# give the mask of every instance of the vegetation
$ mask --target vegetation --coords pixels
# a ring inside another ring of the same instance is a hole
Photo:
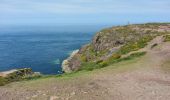
[[[1,77],[0,78],[0,86],[2,86],[8,83],[8,82],[5,78]]]
[[[99,51],[95,51],[93,47],[91,46],[93,45],[89,45],[87,48],[87,50],[83,51],[83,52],[80,56],[80,60],[83,62],[87,62],[91,60],[93,60],[97,58],[99,58],[108,52],[108,50]]]
[[[158,29],[160,25],[168,25],[168,23],[146,23],[148,24],[130,25],[124,26],[120,26],[104,29],[101,31],[95,36],[95,40],[93,40],[93,43],[89,45],[89,47],[84,50],[82,54],[80,54],[80,58],[82,62],[87,62],[93,60],[93,61],[105,55],[109,52],[110,52],[110,49],[117,46],[123,45],[117,53],[121,55],[126,54],[132,51],[136,51],[146,46],[148,42],[149,42],[154,38],[157,36],[162,35],[167,33],[165,32],[159,32],[153,29]],[[144,29],[147,28],[146,30]]]
[[[117,54],[115,54],[108,59],[104,61],[100,61],[102,60],[95,62],[89,62],[83,63],[81,69],[79,70],[84,70],[91,71],[95,69],[103,68],[109,65],[123,61],[128,60],[130,60],[134,58],[142,56],[146,54],[146,52],[136,52],[138,53],[134,53],[127,57],[123,58],[121,58],[121,55]]]
[[[130,42],[121,47],[121,48],[118,53],[121,54],[126,54],[132,51],[136,51],[140,49],[145,47],[149,41],[150,41],[154,38],[150,35],[146,35],[145,37],[138,39],[140,40]]]
[[[170,35],[165,35],[164,37],[164,39],[165,37],[164,42],[166,42],[170,41]]]
[[[9,74],[5,77],[0,77],[0,86],[13,82],[18,81],[32,79],[42,77],[40,76],[42,75],[33,73],[31,69],[30,68],[26,68],[24,69],[19,69],[16,71]]]
[[[115,38],[123,38],[124,43],[121,45],[123,45],[119,50],[114,53],[113,53],[111,57],[107,58],[107,60],[100,60],[96,61],[96,59],[101,59],[99,58],[107,54],[108,51],[106,50],[98,51],[94,51],[94,48],[92,48],[91,44],[88,49],[81,55],[80,54],[82,61],[82,68],[79,70],[87,70],[91,71],[91,70],[105,67],[109,65],[123,60],[127,60],[133,58],[137,56],[140,56],[145,54],[144,52],[131,55],[129,57],[125,58],[121,58],[121,56],[129,53],[133,51],[136,51],[140,49],[145,47],[148,43],[149,42],[154,38],[159,35],[165,34],[165,32],[158,32],[150,30],[144,31],[143,29],[142,32],[137,31],[133,29],[132,28],[132,27],[128,25],[129,26],[119,27],[114,30],[111,28],[105,29],[101,31],[100,36],[101,37],[107,36],[108,39],[107,39],[109,42],[110,37],[112,42]],[[143,26],[149,27],[149,25],[152,30],[152,27],[157,28],[159,28],[158,27],[160,23],[153,24],[149,23],[147,24],[139,26],[141,27],[145,27]],[[112,33],[114,35],[114,31],[115,32],[120,34],[115,35],[115,36],[109,35]],[[158,45],[154,44],[151,48],[153,48]],[[113,47],[108,47],[111,48]],[[110,34],[108,34],[109,32]],[[132,38],[129,38],[130,37]]]

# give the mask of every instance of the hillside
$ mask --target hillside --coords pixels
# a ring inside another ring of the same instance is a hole
[[[158,23],[154,24],[150,24],[134,25],[123,26],[119,26],[103,30],[97,33],[93,39],[92,43],[82,47],[78,52],[76,51],[69,59],[67,66],[68,72],[77,71],[72,73],[55,76],[45,76],[41,78],[36,78],[31,80],[15,82],[0,87],[0,100],[170,100],[170,35],[170,24],[163,23],[163,24]],[[123,29],[121,32],[116,35],[115,31],[118,27],[118,30]],[[124,30],[128,27],[129,30]],[[136,30],[135,32],[131,30],[133,29]]]
[[[113,27],[106,29],[104,29],[97,33],[96,34],[93,39],[91,43],[84,46],[75,54],[70,57],[72,58],[70,58],[63,63],[63,69],[64,71],[69,73],[69,72],[81,70],[92,70],[98,68],[104,67],[109,65],[113,63],[113,61],[117,60],[122,59],[122,56],[127,54],[133,51],[136,51],[146,46],[149,41],[160,35],[162,35],[169,34],[170,30],[170,24],[166,23],[149,23],[145,24],[136,24],[132,25],[120,26]]]

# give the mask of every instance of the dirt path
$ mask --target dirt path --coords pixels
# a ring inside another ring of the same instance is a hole
[[[161,44],[149,51],[145,56],[129,61],[121,62],[105,68],[96,70],[91,72],[82,72],[72,76],[74,77],[53,78],[49,78],[30,81],[20,82],[13,83],[2,87],[0,87],[0,100],[170,100],[170,72],[165,70],[163,67],[166,65],[166,67],[170,67],[170,59],[170,43],[158,43]]]

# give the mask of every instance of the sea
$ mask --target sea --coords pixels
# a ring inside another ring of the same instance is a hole
[[[43,74],[53,75],[54,74],[60,74],[62,73],[62,69],[61,67],[62,61],[66,59],[72,52],[73,51],[80,48],[84,45],[90,42],[92,38],[95,34],[97,32],[103,28],[107,26],[103,25],[79,25],[71,26],[67,25],[69,26],[6,26],[0,27],[0,72],[2,71],[6,71],[14,69],[29,68],[33,68],[31,69],[35,72],[39,72]]]

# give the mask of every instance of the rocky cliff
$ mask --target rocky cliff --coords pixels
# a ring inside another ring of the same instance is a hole
[[[63,65],[63,70],[66,72],[70,72],[80,70],[84,68],[90,67],[90,69],[101,67],[103,67],[107,65],[111,62],[116,59],[120,59],[122,55],[126,54],[130,52],[138,50],[146,46],[149,41],[150,41],[157,36],[162,35],[169,34],[170,30],[170,24],[168,23],[149,23],[145,24],[138,24],[121,26],[117,26],[101,30],[100,32],[96,33],[96,34],[92,40],[91,43],[84,46],[78,51],[67,60],[67,64],[65,65]]]
[[[18,81],[26,79],[40,77],[41,75],[41,73],[37,72],[33,72],[31,68],[25,68],[21,69],[16,69],[8,71],[0,72],[0,86],[3,85],[4,85],[11,82]]]

